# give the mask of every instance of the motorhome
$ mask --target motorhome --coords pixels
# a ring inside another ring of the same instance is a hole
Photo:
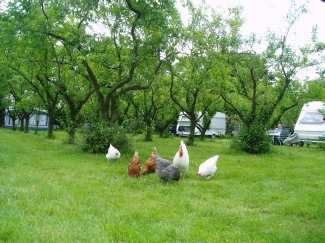
[[[325,103],[321,101],[315,101],[307,103],[303,106],[296,124],[294,130],[294,132],[298,134],[300,140],[310,142],[316,142],[325,137],[325,121],[324,119]]]
[[[225,135],[226,129],[226,114],[219,112],[218,112],[211,118],[211,123],[209,128],[205,133],[206,136],[214,136]],[[186,115],[186,113],[182,112],[181,112],[179,116],[178,122],[176,128],[176,135],[179,136],[188,136],[190,133],[190,120]],[[197,135],[201,135],[200,131],[196,126],[195,129],[194,134]],[[202,116],[198,123],[203,126],[203,118]],[[198,116],[200,116],[202,112],[198,112]]]

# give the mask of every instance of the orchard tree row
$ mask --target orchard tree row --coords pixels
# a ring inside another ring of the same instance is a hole
[[[69,143],[74,143],[76,130],[81,124],[88,122],[93,124],[100,123],[107,127],[122,126],[131,130],[145,131],[145,139],[151,142],[153,129],[162,134],[178,116],[180,111],[185,111],[191,121],[191,132],[188,138],[188,145],[194,145],[194,129],[198,120],[197,111],[208,117],[220,111],[240,121],[242,129],[239,139],[243,150],[250,153],[268,152],[269,146],[265,138],[265,129],[272,127],[283,118],[286,113],[292,120],[305,99],[324,99],[324,92],[319,91],[319,84],[324,86],[321,78],[310,85],[304,85],[297,78],[298,71],[318,64],[314,57],[324,49],[324,45],[317,42],[317,28],[313,32],[314,45],[307,45],[294,50],[287,41],[292,27],[302,13],[306,11],[305,6],[294,8],[287,14],[287,28],[285,33],[279,36],[271,32],[262,40],[266,43],[264,52],[256,52],[253,47],[260,42],[255,35],[245,36],[241,35],[241,28],[244,23],[241,7],[230,8],[227,13],[210,8],[205,5],[195,5],[189,1],[183,1],[183,6],[189,13],[188,23],[183,23],[175,0],[141,0],[93,1],[59,0],[55,1],[41,0],[7,0],[5,8],[1,12],[0,26],[1,104],[2,108],[12,107],[10,115],[14,118],[27,121],[35,110],[46,110],[49,117],[48,137],[53,137],[53,124],[58,118],[69,135]],[[28,124],[24,129],[28,132]]]

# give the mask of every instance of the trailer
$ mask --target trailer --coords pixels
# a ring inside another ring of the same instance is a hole
[[[209,128],[205,133],[206,136],[210,136],[213,137],[221,135],[225,135],[226,129],[226,114],[219,112],[218,112],[211,118],[211,123]],[[181,112],[179,116],[178,122],[176,126],[176,135],[185,137],[189,135],[190,133],[190,120],[186,115],[186,113],[182,112]],[[196,127],[195,128],[194,135],[198,136],[202,134],[201,133],[200,130]],[[201,117],[198,123],[202,126],[203,124],[203,117]],[[202,112],[198,112],[198,116],[201,116]]]
[[[296,124],[294,130],[295,133],[297,133],[300,141],[303,141],[308,144],[309,143],[324,142],[325,132],[325,118],[323,112],[325,109],[325,103],[321,101],[314,101],[307,103],[303,106]]]
[[[47,130],[48,128],[48,120],[49,118],[46,111],[42,110],[37,110],[29,119],[29,128],[32,129],[36,129],[37,126],[38,130]],[[13,120],[8,109],[6,109],[4,121],[4,127],[7,128],[13,128]],[[21,121],[22,122],[18,117],[15,121],[15,125],[18,129],[21,125]],[[38,121],[38,125],[37,123]]]

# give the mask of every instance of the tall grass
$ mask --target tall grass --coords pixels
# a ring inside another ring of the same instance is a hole
[[[325,242],[325,170],[324,151],[314,147],[286,147],[274,146],[271,153],[266,155],[251,155],[234,152],[229,147],[230,140],[225,139],[217,140],[196,141],[196,146],[188,147],[190,155],[190,169],[184,180],[167,184],[155,174],[143,176],[137,179],[129,178],[127,174],[128,164],[133,154],[123,155],[116,163],[108,163],[104,154],[97,155],[84,153],[78,147],[64,144],[65,133],[57,131],[55,140],[46,139],[44,135],[37,136],[0,128],[0,242],[238,242]],[[155,145],[161,157],[172,160],[179,146],[180,138],[154,138],[154,142],[143,142],[141,137],[134,137],[135,147],[143,163],[147,159]],[[217,174],[208,181],[196,176],[199,164],[216,154],[220,155]]]

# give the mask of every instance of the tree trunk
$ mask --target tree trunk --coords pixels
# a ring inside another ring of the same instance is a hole
[[[190,146],[194,146],[194,141],[195,137],[191,132],[188,138],[188,142],[187,145]]]
[[[53,130],[54,120],[54,116],[50,113],[48,114],[49,116],[48,130],[47,137],[50,138],[54,138]]]
[[[25,128],[24,132],[27,133],[29,132],[29,116],[28,114],[27,117],[25,117],[26,124],[25,122]]]
[[[38,128],[40,120],[40,115],[38,112],[36,115],[36,125],[34,134],[37,135],[38,133]]]
[[[163,138],[164,131],[158,130],[159,136],[159,138]]]
[[[68,130],[69,137],[68,138],[68,144],[74,144],[75,134],[77,126],[77,112],[76,110],[72,110],[71,112],[70,110],[70,117],[71,121],[69,122],[67,130]]]
[[[30,115],[32,114],[24,111],[25,128],[24,131],[26,133],[30,132],[29,131],[29,123],[30,121],[29,120],[32,115]]]
[[[145,137],[145,141],[152,141],[152,135],[151,124],[147,124],[146,128]]]
[[[16,118],[12,118],[13,126],[13,131],[16,131],[17,130],[16,123]]]
[[[22,131],[24,131],[24,127],[26,126],[24,126],[25,120],[24,116],[23,118],[22,116],[19,130]]]
[[[110,109],[111,107],[110,116],[110,120],[107,122],[112,123],[113,123],[113,124],[118,122],[118,97],[116,97],[116,94],[113,94],[111,100],[111,104]]]
[[[6,113],[6,109],[5,108],[1,108],[2,107],[1,100],[0,102],[0,127],[4,126],[5,125],[4,122]]]
[[[75,134],[75,129],[76,131],[75,126],[73,126],[69,131],[68,144],[74,144]]]
[[[189,146],[193,146],[194,145],[195,137],[194,133],[195,131],[195,119],[191,119],[191,123],[190,132],[188,139],[188,144]]]

